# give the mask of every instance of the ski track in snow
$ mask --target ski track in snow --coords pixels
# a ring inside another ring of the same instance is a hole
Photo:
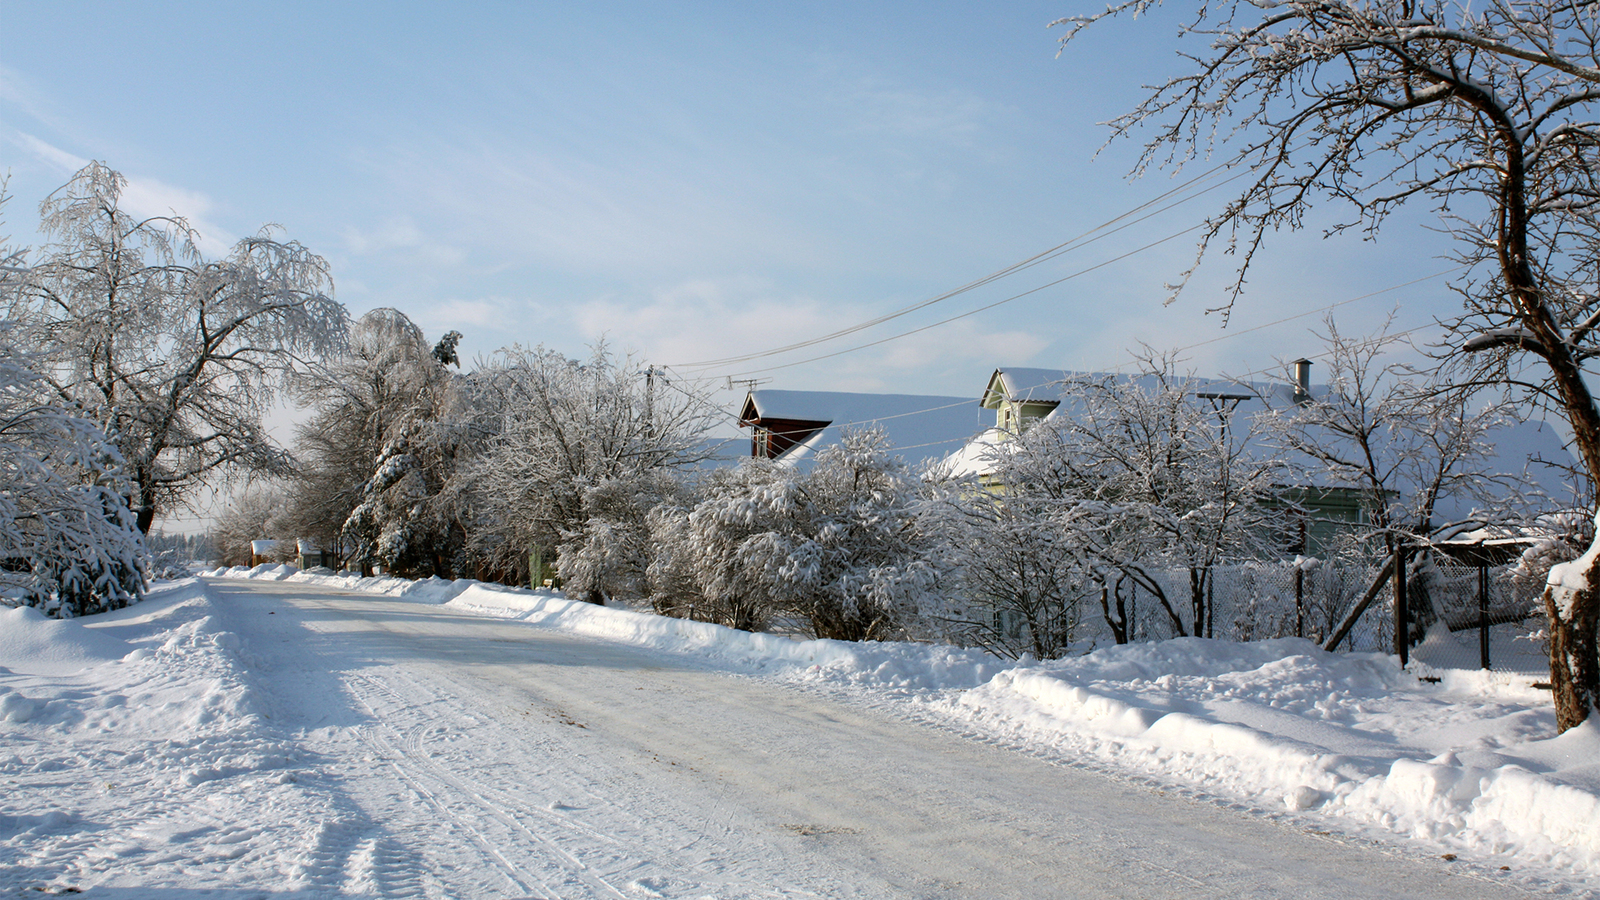
[[[819,669],[793,662],[769,670],[770,659],[699,659],[478,614],[291,582],[211,582],[158,591],[149,601],[91,623],[22,622],[32,612],[0,610],[15,634],[50,634],[51,654],[2,655],[0,659],[37,659],[36,671],[0,668],[0,897],[84,890],[91,897],[615,898],[1052,897],[1516,897],[1526,891],[1595,898],[1600,894],[1572,873],[1535,866],[1505,875],[1492,865],[1441,862],[1427,844],[1140,771],[1140,762],[1066,736],[1043,742],[1027,723],[988,721],[964,702],[965,690],[887,689],[818,677]],[[800,652],[786,642],[756,642],[772,655]],[[979,663],[970,678],[980,686],[991,674]],[[965,656],[939,663],[964,672]]]

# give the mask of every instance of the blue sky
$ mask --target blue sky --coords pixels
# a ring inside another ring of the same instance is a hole
[[[1168,173],[1127,181],[1136,146],[1122,142],[1099,154],[1107,119],[1136,103],[1140,86],[1180,71],[1173,13],[1092,31],[1058,58],[1056,18],[1095,9],[1096,3],[695,4],[55,2],[0,0],[0,167],[11,172],[5,234],[32,244],[35,205],[86,159],[102,159],[132,179],[129,204],[190,217],[218,249],[270,221],[330,260],[339,298],[357,314],[380,305],[401,308],[432,336],[459,328],[467,356],[519,341],[579,355],[598,337],[686,377],[768,379],[769,387],[976,395],[996,365],[1105,369],[1125,363],[1138,342],[1183,353],[1200,374],[1276,375],[1279,361],[1316,353],[1315,316],[1268,324],[1446,269],[1418,214],[1371,243],[1301,233],[1272,240],[1229,327],[1203,311],[1218,302],[1232,265],[1218,255],[1172,307],[1162,286],[1190,264],[1193,243],[1182,237],[950,324],[893,337],[1034,289],[1185,230],[1222,205],[1224,188],[1034,268],[845,339],[751,362],[696,368],[687,365],[804,341],[933,297],[1058,245],[1175,187]],[[1341,330],[1366,332],[1398,306],[1397,329],[1424,325],[1454,305],[1438,279],[1339,307]],[[877,346],[808,363],[792,363],[883,339]],[[715,402],[735,407],[739,394],[717,389]]]

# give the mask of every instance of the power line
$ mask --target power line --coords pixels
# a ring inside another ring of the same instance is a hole
[[[1248,174],[1248,170],[1241,171],[1204,188],[1144,214],[1137,215],[1171,197],[1181,194],[1237,163],[1236,158],[1212,168],[1140,205],[1105,222],[1061,244],[976,280],[926,300],[822,336],[759,352],[710,360],[677,364],[678,368],[703,369],[751,361],[813,346],[856,333],[953,298],[1094,243],[1192,200]]]
[[[1468,268],[1471,264],[1465,264],[1347,299],[1339,301],[1249,328],[1231,332],[1209,339],[1174,348],[1172,352],[1180,353],[1269,328],[1388,293],[1451,274]],[[1105,371],[1117,372],[1121,370],[1128,363],[1119,363]],[[1429,326],[1424,325],[1411,330],[1415,331]],[[1401,334],[1409,334],[1410,330]]]
[[[1080,270],[1045,284],[948,318],[874,341],[837,351],[789,363],[744,371],[740,375],[774,371],[798,366],[876,346],[916,334],[960,320],[1034,294],[1117,262],[1202,228],[1205,223],[1200,223],[1092,266]]]

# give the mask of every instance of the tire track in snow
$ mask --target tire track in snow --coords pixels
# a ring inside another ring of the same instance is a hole
[[[728,882],[726,875],[640,855],[640,846],[659,848],[676,842],[658,826],[596,793],[591,785],[550,772],[538,773],[537,780],[546,785],[556,782],[566,802],[581,794],[582,808],[563,801],[536,802],[526,791],[498,787],[439,762],[426,744],[429,735],[465,731],[439,725],[447,716],[467,723],[477,732],[499,728],[460,712],[461,704],[439,696],[434,685],[424,685],[403,672],[390,670],[381,675],[361,673],[352,676],[357,697],[378,724],[360,729],[361,738],[404,780],[442,816],[462,826],[474,843],[517,884],[527,877],[537,880],[548,896],[578,896],[622,900],[642,896],[675,896],[683,889],[702,897],[704,888],[715,885],[752,898],[818,896],[810,893]],[[623,813],[631,820],[619,830],[630,838],[624,841],[561,812],[566,809],[603,807],[606,819]],[[570,759],[580,755],[551,744],[548,752]],[[679,849],[689,850],[706,841],[704,836],[694,836]],[[658,832],[659,840],[639,840],[652,832]],[[729,855],[712,849],[712,857]]]
[[[272,675],[274,716],[296,728],[299,745],[321,762],[317,779],[385,834],[421,878],[385,872],[385,857],[365,854],[367,833],[342,844],[344,877],[327,894],[375,883],[385,896],[704,899],[871,898],[893,896],[784,834],[775,834],[715,797],[702,799],[680,777],[690,766],[611,746],[614,735],[595,734],[544,701],[535,681],[512,688],[482,675],[548,665],[549,645],[533,646],[499,623],[408,604],[287,585],[226,585],[216,590]],[[564,865],[549,847],[561,849],[588,869]],[[317,868],[332,877],[331,856]],[[584,881],[585,872],[610,887]]]

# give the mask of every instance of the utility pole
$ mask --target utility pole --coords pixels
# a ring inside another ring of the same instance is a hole
[[[645,369],[646,387],[646,407],[645,416],[646,434],[653,437],[654,428],[653,413],[653,401],[655,385],[655,377],[659,374],[664,376],[665,372],[651,365]]]

